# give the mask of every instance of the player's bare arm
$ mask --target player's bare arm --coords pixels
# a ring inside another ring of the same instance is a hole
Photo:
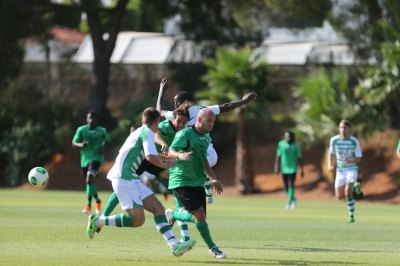
[[[163,102],[165,91],[167,90],[168,86],[168,81],[165,77],[161,79],[159,91],[156,108],[161,114],[163,116],[165,115],[165,111],[163,111]]]
[[[191,155],[193,152],[193,151],[182,153],[176,151],[176,150],[171,149],[170,148],[168,157],[172,159],[178,159],[186,161],[190,160],[191,156]]]
[[[228,103],[226,103],[219,105],[220,111],[221,113],[230,111],[237,108],[242,106],[256,99],[257,95],[255,92],[249,92],[251,93],[246,93],[241,100]]]
[[[88,141],[78,142],[74,142],[73,140],[72,145],[80,148],[86,147],[84,146],[88,145]]]

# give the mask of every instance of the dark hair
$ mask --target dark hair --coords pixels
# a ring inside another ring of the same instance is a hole
[[[96,118],[97,117],[97,113],[94,111],[89,111],[87,114],[87,116],[89,116],[93,118]]]
[[[288,143],[294,143],[295,141],[295,134],[291,131],[285,131],[285,134],[288,134]]]
[[[151,124],[159,120],[160,116],[160,113],[156,108],[152,107],[148,107],[143,111],[142,118],[142,123],[145,124]]]
[[[189,110],[190,107],[194,106],[193,102],[189,101],[184,101],[178,108],[174,110],[173,115],[174,117],[178,115],[188,117],[186,118],[190,119],[190,115]]]
[[[349,121],[345,119],[342,119],[339,124],[339,125],[343,123],[345,125],[348,127],[351,127],[351,125]]]
[[[180,103],[184,103],[186,101],[193,101],[193,100],[192,96],[187,92],[185,91],[182,91],[178,92],[175,96],[176,101]]]

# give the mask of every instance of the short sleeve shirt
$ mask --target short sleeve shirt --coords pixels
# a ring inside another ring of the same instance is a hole
[[[140,178],[136,173],[136,171],[147,155],[157,155],[157,152],[154,139],[155,139],[155,135],[153,131],[148,128],[147,126],[143,125],[130,134],[120,149],[117,157],[113,166],[107,174],[107,178],[111,180],[114,179],[123,179],[127,180],[140,179]]]
[[[345,160],[350,159],[359,158],[363,157],[358,139],[352,136],[346,139],[342,139],[339,134],[330,139],[329,154],[336,156],[336,167],[337,171],[358,170],[358,163],[346,163]]]
[[[79,127],[76,132],[73,138],[74,143],[75,142],[81,143],[87,140],[88,144],[84,147],[82,147],[80,152],[81,158],[81,167],[87,167],[93,161],[97,161],[101,163],[104,161],[104,156],[99,150],[103,147],[104,143],[109,141],[109,136],[105,128],[97,126],[97,127],[93,129],[89,129],[88,125],[84,125]]]
[[[278,144],[276,155],[280,157],[281,159],[281,172],[284,174],[292,174],[296,173],[297,169],[297,160],[302,157],[302,154],[300,149],[297,143],[289,143],[285,140],[281,140]]]
[[[168,120],[163,120],[165,121],[160,122],[158,128],[161,132],[161,137],[165,142],[168,146],[170,146],[177,132],[172,124],[172,122]],[[157,144],[156,144],[158,152],[162,151],[161,150],[161,146]]]
[[[198,187],[204,187],[204,181],[206,177],[204,168],[205,160],[207,160],[207,149],[210,143],[210,138],[207,134],[203,135],[199,133],[192,127],[188,127],[176,133],[175,137],[169,149],[181,152],[188,152],[193,151],[190,160],[186,161],[177,159],[177,163],[175,167],[170,169],[169,189],[185,186]]]

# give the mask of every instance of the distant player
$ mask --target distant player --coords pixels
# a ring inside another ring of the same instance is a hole
[[[342,199],[346,198],[348,213],[348,223],[354,223],[355,221],[354,215],[355,207],[355,200],[353,196],[353,184],[357,181],[358,173],[358,164],[361,160],[362,154],[358,139],[351,135],[351,124],[346,120],[341,120],[339,124],[339,134],[330,139],[329,150],[328,171],[334,171],[336,167],[335,184],[335,194],[338,199]]]
[[[78,128],[73,138],[72,145],[81,148],[81,153],[80,151],[81,158],[80,162],[85,180],[86,184],[86,190],[87,200],[86,207],[81,211],[84,213],[91,213],[91,208],[92,198],[94,197],[96,204],[96,213],[99,213],[101,209],[101,201],[98,195],[95,182],[95,178],[100,167],[104,160],[103,151],[104,145],[109,142],[109,136],[105,128],[97,126],[97,117],[95,112],[91,111],[87,115],[87,124]]]
[[[285,190],[288,196],[288,200],[287,204],[285,208],[292,210],[296,208],[295,187],[295,182],[297,170],[298,166],[300,166],[300,171],[302,179],[304,176],[302,157],[302,153],[298,145],[295,140],[295,136],[293,132],[288,131],[284,133],[284,140],[279,141],[276,153],[274,169],[276,174],[277,173],[281,172],[284,184]]]
[[[155,133],[159,123],[160,113],[154,108],[151,107],[144,110],[142,116],[142,126],[138,128],[132,133],[128,137],[120,149],[117,157],[113,166],[108,173],[107,178],[111,180],[113,189],[117,196],[122,209],[125,213],[109,216],[101,216],[93,215],[89,216],[87,231],[88,236],[91,240],[98,228],[102,226],[129,227],[138,227],[142,226],[145,220],[144,209],[153,213],[156,226],[157,229],[172,250],[175,256],[179,256],[188,251],[196,244],[194,240],[179,242],[175,237],[165,215],[165,210],[161,202],[157,199],[152,191],[142,183],[139,176],[136,171],[143,160],[145,159],[151,163],[163,169],[167,169],[172,167],[176,164],[175,160],[167,160],[164,162],[159,159],[154,140]]]

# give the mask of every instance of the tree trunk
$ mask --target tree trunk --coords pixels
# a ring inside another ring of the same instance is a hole
[[[236,162],[235,175],[236,185],[238,189],[241,194],[249,194],[254,192],[254,171],[252,163],[253,163],[250,145],[246,134],[246,127],[243,115],[243,111],[241,110],[238,116],[237,126],[236,147]]]
[[[91,79],[91,84],[89,102],[89,106],[90,110],[94,111],[101,116],[108,116],[108,110],[106,106],[108,97],[108,86],[110,67],[110,63],[105,61],[101,59],[95,58],[93,65],[93,73]]]

